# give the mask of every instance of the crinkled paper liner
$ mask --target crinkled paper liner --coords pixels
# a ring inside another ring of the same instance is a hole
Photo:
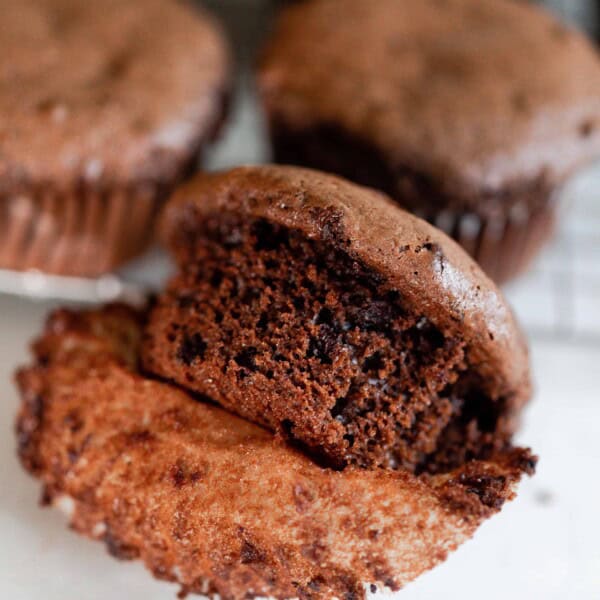
[[[55,274],[93,277],[108,271],[140,253],[152,239],[156,216],[165,197],[165,190],[141,186],[136,188],[101,192],[96,189],[79,189],[60,193],[47,188],[38,192],[34,190],[0,199],[0,268],[18,270],[37,270]]]
[[[531,209],[518,203],[507,215],[484,218],[474,213],[455,213],[451,211],[444,211],[432,217],[426,217],[430,222],[454,239],[474,258],[488,275],[498,283],[503,283],[523,273],[529,266],[544,244],[553,234],[559,208],[556,195],[552,195],[544,205]]]

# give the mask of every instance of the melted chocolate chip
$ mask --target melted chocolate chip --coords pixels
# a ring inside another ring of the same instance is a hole
[[[193,334],[184,334],[183,338],[179,346],[177,353],[177,358],[186,365],[190,365],[198,358],[203,359],[207,348],[206,344],[202,337],[198,332]]]

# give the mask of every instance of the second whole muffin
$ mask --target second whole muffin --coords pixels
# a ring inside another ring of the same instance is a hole
[[[540,8],[511,0],[427,0],[419,1],[309,0],[284,11],[265,50],[259,80],[277,162],[319,168],[383,190],[404,207],[429,220],[455,238],[496,281],[504,281],[523,271],[553,230],[557,197],[562,183],[577,168],[600,153],[600,64],[593,45]]]
[[[142,251],[152,238],[156,212],[175,185],[195,167],[201,150],[213,138],[223,118],[229,86],[229,54],[219,28],[208,15],[172,0],[107,0],[99,3],[76,0],[3,0],[0,30],[0,253],[0,268],[20,270],[34,269],[58,274],[95,276],[112,269]]]

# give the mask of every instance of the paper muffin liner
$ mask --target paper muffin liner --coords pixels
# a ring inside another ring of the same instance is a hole
[[[82,186],[67,192],[59,192],[49,188],[30,190],[0,199],[0,268],[23,271],[36,270],[55,274],[93,277],[107,272],[143,251],[152,238],[156,216],[167,192],[164,187],[137,186],[130,189],[104,190]]]
[[[492,279],[498,283],[503,283],[525,272],[544,244],[553,234],[560,206],[560,194],[550,194],[544,203],[531,207],[524,203],[516,203],[506,215],[496,215],[485,218],[480,215],[469,212],[458,213],[446,210],[434,215],[423,215],[427,220],[450,236],[466,250]]]

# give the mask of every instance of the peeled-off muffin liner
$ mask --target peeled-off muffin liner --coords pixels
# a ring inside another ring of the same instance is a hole
[[[523,203],[516,203],[506,215],[497,215],[485,218],[474,213],[467,212],[457,213],[447,210],[433,216],[426,216],[427,220],[458,242],[478,263],[490,278],[499,283],[503,283],[525,272],[543,245],[553,234],[561,203],[559,194],[551,194],[546,201],[535,207],[530,207]]]
[[[0,268],[16,270],[37,270],[54,274],[94,277],[107,272],[143,251],[152,238],[156,216],[167,192],[159,186],[136,186],[129,189],[105,190],[83,185],[76,189],[61,192],[46,187],[0,198]]]

